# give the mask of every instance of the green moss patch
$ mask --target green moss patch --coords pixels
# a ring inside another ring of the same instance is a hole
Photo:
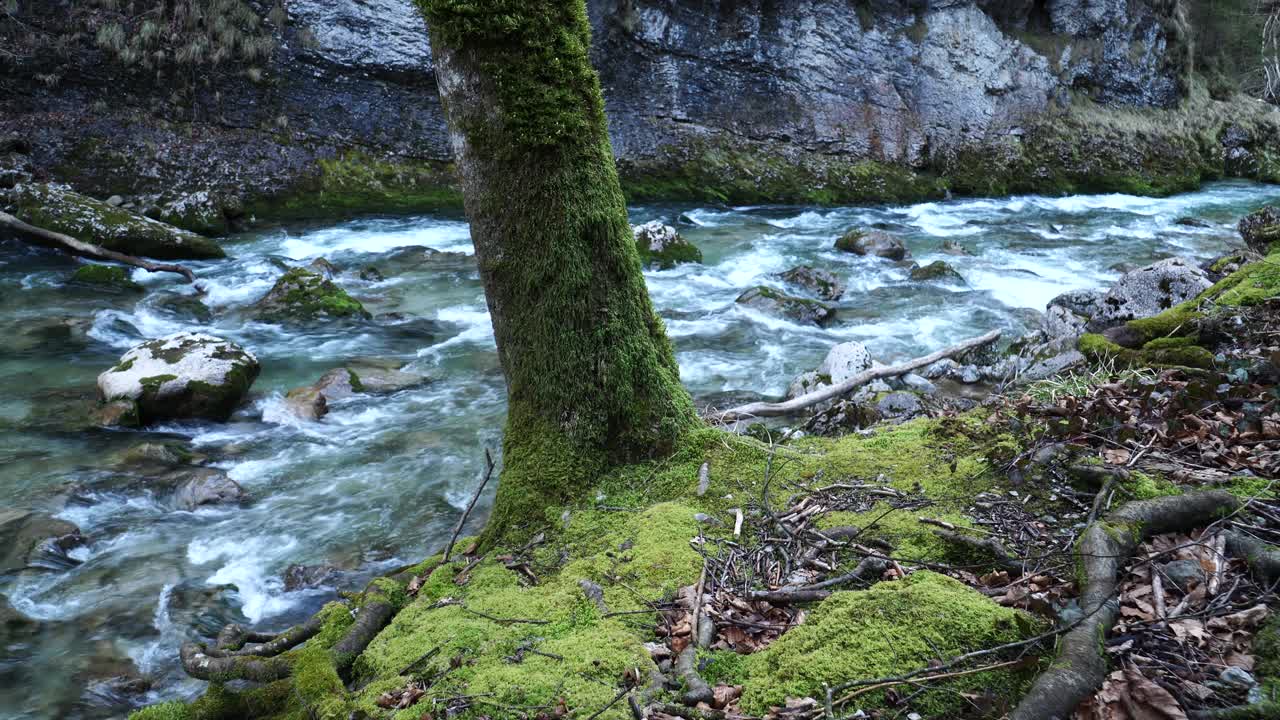
[[[264,298],[254,305],[255,314],[265,320],[275,322],[303,322],[326,318],[368,318],[369,314],[360,303],[334,282],[319,274],[303,268],[293,268],[283,275]]]
[[[743,707],[749,713],[760,715],[794,697],[823,697],[826,687],[853,680],[894,676],[928,666],[939,657],[945,658],[1025,638],[1037,624],[1029,616],[1001,606],[954,579],[922,570],[903,580],[878,584],[867,591],[835,593],[813,611],[806,623],[787,632],[769,648],[748,658]],[[969,689],[990,688],[1003,697],[1015,697],[1031,679],[1031,671],[1012,673],[980,673],[921,695],[912,703],[929,717],[943,717],[959,709],[965,701],[955,693]],[[866,694],[854,707],[876,706],[885,700],[880,691]]]
[[[146,289],[132,280],[128,272],[122,268],[115,266],[95,264],[87,264],[79,267],[72,276],[70,282],[74,284],[104,288],[112,291],[141,293]]]

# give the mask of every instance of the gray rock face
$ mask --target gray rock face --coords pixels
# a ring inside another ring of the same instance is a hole
[[[122,403],[134,405],[138,422],[144,424],[160,420],[193,418],[225,420],[244,398],[260,370],[257,358],[250,352],[229,341],[202,333],[179,333],[138,345],[125,354],[117,365],[98,376],[99,398],[106,404]]]
[[[1058,305],[1050,305],[1042,320],[1041,329],[1048,344],[1052,347],[1066,347],[1074,344],[1077,339],[1086,332],[1089,318],[1084,316],[1078,315],[1065,307]]]
[[[1101,303],[1101,310],[1094,316],[1092,325],[1105,327],[1134,319],[1150,317],[1192,298],[1209,288],[1212,284],[1204,270],[1191,260],[1176,257],[1160,261],[1126,274],[1107,292]]]
[[[337,66],[374,73],[430,73],[432,69],[430,49],[425,22],[411,0],[291,0],[286,6],[292,21],[309,30],[315,42],[304,51],[321,61]]]
[[[924,405],[915,393],[903,391],[896,391],[887,394],[878,400],[875,405],[876,412],[883,418],[903,420],[918,416],[924,412]]]
[[[0,514],[0,575],[34,567],[48,569],[62,569],[79,563],[68,556],[69,551],[84,545],[85,541],[78,528],[71,523],[35,512],[13,509],[1,509]]]
[[[1090,318],[1098,314],[1102,308],[1102,301],[1106,294],[1104,291],[1092,290],[1078,290],[1065,293],[1056,297],[1049,302],[1048,307],[1061,307],[1076,315]]]
[[[901,240],[885,232],[874,230],[868,231],[854,230],[847,233],[837,241],[835,247],[840,250],[862,256],[875,256],[897,261],[903,260],[911,255]]]
[[[790,296],[768,287],[758,286],[744,292],[736,299],[737,303],[769,314],[790,319],[802,323],[823,326],[833,321],[835,317],[835,310],[818,301]]]
[[[1269,206],[1261,209],[1243,218],[1238,225],[1238,230],[1249,248],[1261,254],[1267,254],[1272,244],[1280,241],[1280,208]]]
[[[965,284],[963,276],[948,263],[941,261],[935,261],[929,265],[913,268],[909,274],[911,279],[919,282],[930,281],[936,281],[954,284]]]

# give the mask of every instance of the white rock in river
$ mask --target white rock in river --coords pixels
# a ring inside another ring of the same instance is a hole
[[[850,341],[834,346],[829,352],[817,371],[821,375],[829,376],[829,383],[837,385],[869,369],[873,366],[872,358],[863,343]]]
[[[1095,324],[1115,325],[1128,320],[1151,317],[1198,295],[1213,285],[1205,272],[1192,261],[1184,258],[1175,257],[1163,260],[1127,273],[1110,289],[1100,303],[1101,309],[1094,318]]]
[[[99,397],[104,404],[132,406],[123,416],[142,425],[159,420],[193,418],[225,420],[243,400],[260,371],[259,362],[253,354],[230,341],[201,333],[180,333],[142,343],[125,354],[117,365],[98,377]]]

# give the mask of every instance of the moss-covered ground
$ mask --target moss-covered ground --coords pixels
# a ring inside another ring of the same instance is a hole
[[[734,509],[746,509],[747,525],[740,542],[754,543],[767,519],[761,510],[767,474],[769,508],[783,509],[794,489],[854,481],[878,483],[935,501],[927,514],[967,525],[964,508],[974,495],[1004,482],[986,457],[1005,453],[1019,441],[998,431],[981,412],[945,420],[920,420],[870,434],[836,439],[804,438],[779,447],[708,428],[692,431],[667,460],[622,467],[601,479],[593,496],[574,506],[552,508],[513,531],[514,543],[470,564],[465,557],[435,568],[412,600],[394,583],[389,592],[405,599],[405,606],[356,661],[347,689],[324,663],[308,662],[309,652],[321,660],[351,616],[336,603],[328,608],[334,617],[324,633],[290,654],[296,661],[294,683],[319,717],[345,717],[355,709],[371,717],[420,718],[425,710],[471,699],[460,717],[511,717],[563,705],[570,717],[586,718],[607,706],[633,668],[646,680],[655,665],[643,643],[655,641],[656,603],[673,598],[680,587],[696,584],[703,564],[695,538],[731,540]],[[821,683],[908,672],[924,666],[939,652],[949,656],[1018,639],[1029,629],[1026,620],[950,578],[921,571],[904,582],[885,582],[867,591],[841,591],[816,607],[812,621],[756,657],[707,652],[704,672],[714,680],[747,684],[746,708],[760,710],[792,693],[816,693]],[[869,526],[868,536],[893,542],[899,555],[938,560],[954,552],[920,529],[911,515],[877,506],[864,513],[835,513],[828,522]],[[1015,692],[1027,674],[1025,668],[962,679],[921,706],[938,718],[955,705],[946,699],[980,684]],[[429,680],[426,696],[408,710],[392,711],[378,707],[378,698],[415,680]],[[213,717],[206,699],[191,705],[160,705],[137,714],[139,720]],[[291,695],[267,715],[295,718],[303,710],[297,695]],[[600,585],[609,614],[583,595],[581,580]],[[397,584],[438,564],[438,556],[398,575]],[[708,463],[712,482],[704,495],[696,493],[701,464]],[[526,562],[536,580],[506,566],[515,556]],[[618,720],[631,716],[623,703],[598,716]],[[867,695],[866,707],[885,702],[883,693]],[[530,537],[542,541],[522,551],[517,549]]]

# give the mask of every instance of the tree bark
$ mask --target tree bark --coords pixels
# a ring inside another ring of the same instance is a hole
[[[518,522],[542,522],[545,509],[580,495],[609,464],[643,459],[669,451],[680,435],[697,421],[692,402],[680,384],[673,351],[648,297],[612,154],[598,78],[589,61],[590,29],[583,0],[418,0],[430,30],[437,79],[463,189],[465,205],[510,400],[497,502],[482,543],[487,545]]]

